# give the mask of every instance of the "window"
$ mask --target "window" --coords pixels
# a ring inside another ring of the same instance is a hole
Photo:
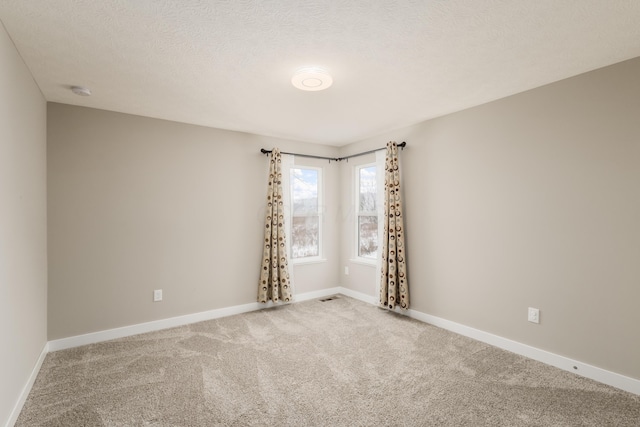
[[[375,261],[377,256],[378,244],[378,218],[376,168],[376,164],[371,164],[356,167],[356,209],[357,257],[369,261]]]
[[[321,237],[322,233],[322,195],[321,188],[322,176],[320,168],[304,167],[293,167],[290,172],[292,213],[291,218],[291,256],[294,261],[303,261],[321,257],[322,253]]]

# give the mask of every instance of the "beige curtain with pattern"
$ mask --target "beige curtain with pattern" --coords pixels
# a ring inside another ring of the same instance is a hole
[[[386,149],[384,199],[384,214],[383,218],[384,228],[382,239],[382,253],[380,295],[380,305],[393,310],[398,305],[405,310],[409,308],[409,296],[406,269],[406,255],[404,237],[404,230],[400,184],[400,173],[398,159],[398,148],[396,142],[389,142]]]
[[[274,302],[283,301],[287,302],[292,299],[288,265],[284,218],[284,210],[282,180],[282,163],[279,149],[275,148],[271,151],[267,201],[267,206],[265,218],[264,244],[262,266],[258,294],[258,302],[265,303],[269,300]]]

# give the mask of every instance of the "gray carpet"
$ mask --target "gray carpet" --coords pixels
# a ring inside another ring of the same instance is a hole
[[[52,353],[48,354],[16,426],[244,426],[248,425],[337,426],[640,426],[640,396],[633,395],[455,334],[342,296],[329,302],[309,301]]]

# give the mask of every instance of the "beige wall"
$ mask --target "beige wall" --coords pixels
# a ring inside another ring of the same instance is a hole
[[[256,301],[261,255],[268,160],[258,149],[278,146],[283,150],[335,156],[338,148],[314,145],[73,106],[52,103],[48,105],[49,261],[49,340]],[[326,263],[295,266],[296,290],[300,293],[337,286],[337,249],[335,229],[325,226],[325,245]],[[337,168],[325,168],[327,210],[335,210],[337,205]],[[157,303],[152,301],[153,289],[163,289],[164,301]]]
[[[401,154],[404,178],[408,266],[413,309],[486,331],[638,379],[640,370],[640,158],[640,59],[635,59],[560,82],[344,147],[340,155],[377,147],[389,140],[408,141],[408,148]],[[358,269],[358,275],[341,276],[344,286],[373,295],[375,271]],[[528,306],[541,309],[541,323],[537,325],[525,321]],[[342,265],[348,265],[349,254],[342,253]],[[351,183],[343,182],[343,194]]]
[[[0,425],[5,425],[46,343],[47,279],[46,182],[46,105],[43,97],[1,23],[0,24],[0,341]]]

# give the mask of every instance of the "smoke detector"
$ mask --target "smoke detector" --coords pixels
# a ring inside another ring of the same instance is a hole
[[[71,89],[72,92],[77,95],[82,96],[90,96],[91,94],[91,90],[85,87],[77,86],[72,86]]]

